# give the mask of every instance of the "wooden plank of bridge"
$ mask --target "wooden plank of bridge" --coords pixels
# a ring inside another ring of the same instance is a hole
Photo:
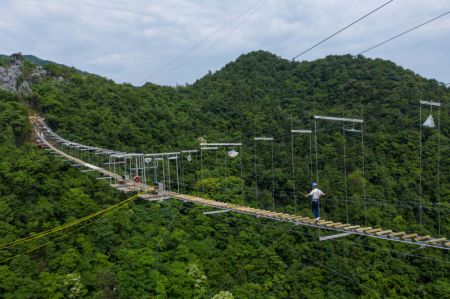
[[[398,237],[406,234],[404,233],[406,232],[395,232],[388,235],[390,237]]]
[[[317,222],[321,225],[329,226],[330,224],[334,224],[334,222],[332,221],[324,221],[320,222],[322,221]]]
[[[285,216],[284,219],[291,220],[295,220],[296,216],[294,215],[292,215],[286,214],[286,218]]]
[[[337,226],[344,225],[340,222],[334,222],[329,224],[326,226],[333,227],[337,228]]]
[[[265,214],[271,216],[277,215],[277,213],[268,211],[264,211]]]
[[[292,220],[299,222],[305,222],[309,220],[311,218],[305,217],[297,216],[292,218],[294,219]]]
[[[328,227],[336,227],[336,225],[343,224],[339,222],[335,222],[331,221],[332,222],[324,223],[322,224]]]
[[[450,242],[446,242],[448,243],[445,243],[445,246],[450,247]]]
[[[422,241],[430,239],[431,237],[430,235],[426,235],[424,236],[420,236],[414,239],[416,241]]]
[[[317,221],[316,220],[312,218],[309,218],[303,221],[306,223],[313,224],[317,223]]]
[[[287,215],[288,214],[276,212],[273,212],[273,215],[281,218]]]
[[[356,229],[357,232],[365,232],[365,231],[373,229],[372,227],[364,227],[362,228]]]
[[[436,238],[438,239],[434,239],[427,241],[429,244],[433,244],[443,242],[447,241],[446,240],[446,238]]]
[[[333,226],[336,228],[344,228],[344,229],[348,227],[350,227],[353,225],[349,224],[341,224]]]
[[[292,218],[292,215],[286,214],[284,214],[280,216],[282,218],[288,220],[292,220],[293,216]]]
[[[380,228],[374,228],[376,229],[371,229],[366,231],[366,233],[374,233],[382,231],[382,229]]]
[[[343,228],[346,230],[353,230],[361,227],[359,226],[361,225],[355,225],[347,227]]]
[[[317,223],[325,225],[332,223],[333,223],[333,221],[321,220],[320,219]]]
[[[401,239],[405,240],[412,239],[418,236],[416,233],[411,233],[413,234],[408,234],[401,236]]]
[[[388,234],[392,233],[392,230],[383,230],[385,231],[380,231],[375,234],[379,236]]]

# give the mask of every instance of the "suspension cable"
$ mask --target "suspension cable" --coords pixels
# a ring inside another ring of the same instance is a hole
[[[225,189],[226,193],[228,191],[227,172],[227,150],[224,151],[225,156],[224,160],[226,161],[224,161],[225,169],[224,173],[225,179]]]
[[[309,149],[310,167],[310,182],[314,181],[313,180],[313,163],[312,146],[312,134],[309,134]],[[309,117],[309,125],[310,131],[312,131],[311,124],[311,117]]]
[[[204,186],[204,179],[203,162],[203,151],[201,147],[200,149],[200,157],[201,173],[201,181],[202,191],[203,195],[205,193]]]
[[[218,150],[215,150],[215,159],[216,175],[217,189],[216,187],[217,192],[217,196],[221,195],[220,194],[220,189],[219,182],[220,182],[219,178],[221,177],[220,174],[220,170],[218,156]]]
[[[176,171],[177,187],[177,192],[180,193],[180,188],[179,173],[178,160],[180,159],[175,159],[176,165]]]
[[[272,198],[273,210],[275,210],[275,183],[274,166],[274,142],[272,139],[271,144],[271,161],[272,179]]]
[[[293,127],[292,122],[293,122],[292,117],[292,113],[290,122],[291,128],[291,154],[292,172],[293,195],[294,207],[294,212],[296,215],[297,211],[297,205],[298,205],[296,197],[295,176],[294,156],[294,139],[292,131]]]
[[[198,167],[198,152],[195,152],[195,157],[196,171],[195,170],[196,176],[196,182],[200,181],[199,180]]]
[[[314,125],[315,143],[315,151],[316,177],[316,181],[318,185],[319,183],[318,164],[318,160],[317,135],[317,121],[315,117],[314,120]],[[315,110],[316,105],[315,100],[315,95],[314,98],[314,114],[316,114]],[[319,216],[320,214],[320,199],[318,202]],[[318,227],[318,235],[320,239],[320,227]],[[325,214],[325,209],[324,212]]]
[[[427,21],[409,29],[386,40],[375,45],[359,53],[358,55],[361,55],[371,50],[389,42],[406,34],[423,26],[440,18],[450,13],[450,11],[448,11],[438,16]]]
[[[441,132],[440,109],[440,105],[438,108],[438,137],[437,162],[437,199],[438,207],[437,205],[438,221],[438,237],[442,236],[441,235],[441,225],[440,204],[440,145],[441,147],[440,140]]]
[[[153,157],[153,168],[154,166],[153,175],[153,180],[155,184],[158,183],[158,162],[155,157],[154,159]]]
[[[366,197],[366,187],[365,168],[365,157],[364,138],[364,123],[361,123],[361,139],[362,159],[362,167],[363,187],[363,198],[362,196],[363,201],[364,213],[365,224],[367,227],[367,216]],[[363,105],[361,100],[361,114],[360,118],[363,119]]]
[[[163,182],[164,190],[167,190],[166,181],[165,168],[165,164],[164,160],[160,160],[162,161],[161,165],[162,163],[162,168]],[[164,159],[163,157],[162,159]]]
[[[243,175],[243,147],[241,144],[240,151],[241,151],[240,156],[240,167],[241,185],[241,189],[242,199],[245,206],[245,196],[244,189],[245,179]],[[242,135],[241,138],[242,140]]]
[[[345,197],[346,217],[346,223],[349,223],[348,201],[347,179],[347,173],[346,154],[346,141],[345,126],[345,122],[342,123],[343,137],[343,153],[344,173],[344,183]],[[344,116],[344,104],[343,106],[343,118]]]
[[[314,117],[314,126],[315,144],[315,161],[316,175],[316,179],[317,185],[319,182],[318,163],[318,151],[317,130],[317,121]],[[314,114],[316,114],[315,103],[315,96],[314,99]]]
[[[169,191],[173,191],[171,189],[171,181],[170,166],[170,159],[167,159],[167,165],[168,181]]]
[[[181,189],[183,194],[186,194],[185,184],[184,177],[184,173],[183,156],[181,151],[180,154],[180,168],[181,184]]]
[[[420,108],[418,109],[420,110],[419,117],[419,203],[420,201],[419,210],[419,223],[422,227],[422,104],[419,104]]]
[[[334,33],[324,39],[323,39],[314,45],[295,56],[292,60],[294,60],[300,56],[301,56],[316,47],[345,30],[369,16],[379,10],[393,1],[394,0],[390,0],[380,6],[354,21],[353,22]]]
[[[256,205],[259,209],[258,194],[258,184],[257,167],[257,158],[256,154],[257,152],[257,148],[256,144],[257,142],[258,141],[254,140],[254,160],[255,178],[255,195]],[[256,132],[255,133],[255,138],[256,136]],[[255,125],[256,127],[256,122]],[[256,131],[256,129],[254,130]]]

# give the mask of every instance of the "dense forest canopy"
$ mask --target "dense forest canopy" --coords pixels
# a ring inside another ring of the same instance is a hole
[[[16,95],[0,92],[0,127],[2,131],[0,174],[1,244],[84,216],[126,198],[92,175],[82,173],[27,143],[30,131],[27,115],[36,110],[58,134],[70,140],[125,151],[146,153],[197,148],[199,137],[211,142],[241,142],[242,174],[239,159],[226,159],[224,150],[205,155],[202,180],[197,159],[185,167],[183,190],[212,198],[271,209],[281,210],[310,216],[309,202],[302,197],[312,180],[318,179],[320,186],[328,195],[323,201],[322,218],[376,226],[437,236],[449,236],[450,222],[448,102],[450,91],[436,81],[425,79],[388,61],[347,56],[331,56],[311,62],[290,62],[267,52],[259,51],[244,55],[215,73],[210,73],[191,85],[172,87],[159,86],[149,83],[141,87],[123,84],[60,65],[47,64],[48,78],[34,83],[32,95]],[[128,298],[159,297],[210,298],[222,291],[230,291],[236,298],[405,297],[444,297],[450,295],[448,253],[435,249],[423,249],[353,236],[319,243],[316,230],[230,214],[204,216],[205,208],[168,200],[162,203],[135,202],[109,217],[60,241],[49,239],[51,244],[0,265],[0,294],[6,298],[63,297]],[[314,114],[365,119],[363,126],[357,124],[354,130],[362,130],[365,134],[346,132],[340,123],[313,120]],[[1,260],[41,244],[37,243],[1,251]],[[420,120],[420,99],[438,101],[444,104],[440,111],[423,106]],[[316,136],[291,136],[291,128],[312,129]],[[419,129],[430,112],[440,127]],[[256,136],[273,136],[274,142],[255,143]],[[227,298],[223,292],[216,298]]]

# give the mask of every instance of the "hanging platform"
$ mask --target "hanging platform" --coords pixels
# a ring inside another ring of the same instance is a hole
[[[432,106],[435,106],[440,107],[441,105],[441,103],[437,102],[430,101],[426,101],[420,100],[420,104]]]
[[[314,119],[330,120],[335,121],[350,122],[357,123],[361,123],[365,122],[361,119],[347,118],[332,117],[328,116],[326,116],[314,115]]]

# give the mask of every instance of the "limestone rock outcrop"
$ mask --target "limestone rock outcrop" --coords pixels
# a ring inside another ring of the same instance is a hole
[[[0,66],[0,88],[8,91],[22,93],[27,94],[31,93],[31,85],[35,82],[39,80],[48,73],[46,71],[42,66],[35,66],[32,70],[27,72],[27,74],[24,73],[24,66],[23,59],[21,53],[15,53],[11,55],[9,65],[5,66]]]

